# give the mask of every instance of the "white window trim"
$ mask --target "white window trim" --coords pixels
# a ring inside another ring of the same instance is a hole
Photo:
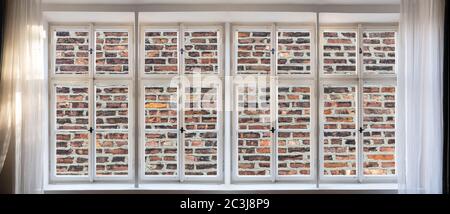
[[[95,32],[93,29],[99,29],[102,27],[108,29],[112,26],[104,25],[95,26],[91,25],[88,27],[82,24],[51,24],[49,35],[50,33],[49,46],[50,47],[49,54],[50,86],[62,81],[66,83],[70,82],[74,76],[77,76],[79,81],[71,81],[74,82],[89,82],[89,91],[93,90],[93,80],[89,80],[94,76],[94,66],[95,60],[90,59],[91,63],[89,70],[89,75],[85,75],[80,78],[80,75],[54,75],[54,57],[55,55],[53,46],[55,41],[51,33],[56,29],[72,29],[91,30],[90,37],[95,37]],[[152,25],[144,24],[139,27],[141,37],[140,41],[131,42],[134,38],[133,34],[135,30],[129,30],[129,42],[136,45],[129,45],[129,51],[130,55],[129,60],[129,79],[138,78],[139,84],[139,88],[143,88],[143,83],[151,79],[170,78],[178,75],[160,75],[144,74],[143,70],[144,58],[143,54],[139,54],[140,56],[138,62],[140,67],[137,73],[134,67],[134,60],[135,60],[133,48],[137,45],[139,45],[139,53],[143,53],[144,44],[142,44],[145,33],[145,29],[153,28],[158,29],[166,29],[174,27],[178,27],[179,31],[179,48],[182,47],[180,36],[182,36],[182,25],[172,25],[163,24],[158,27],[158,25]],[[220,44],[222,45],[220,52],[222,57],[219,60],[219,68],[220,76],[227,72],[227,66],[231,71],[230,73],[232,76],[236,75],[236,67],[237,63],[235,53],[236,55],[234,39],[235,26],[244,27],[247,25],[237,24],[229,28],[225,27],[221,35],[222,35]],[[298,75],[298,78],[308,79],[315,81],[322,82],[322,79],[332,80],[333,79],[349,79],[348,76],[344,77],[338,76],[334,77],[329,75],[323,76],[321,67],[321,52],[322,54],[321,45],[321,41],[314,41],[321,36],[316,36],[315,28],[308,25],[299,25],[304,27],[304,29],[312,29],[311,42],[311,75]],[[332,179],[330,180],[324,180],[320,179],[320,181],[313,179],[313,180],[298,178],[293,179],[275,178],[280,181],[275,186],[285,182],[293,182],[298,181],[305,184],[310,183],[314,184],[316,186],[321,186],[332,185],[339,181],[340,184],[347,183],[353,183],[359,185],[363,185],[357,183],[375,184],[382,183],[386,183],[387,185],[396,181],[396,177],[385,178],[386,176],[381,177],[375,176],[365,176],[361,179],[337,180]],[[360,33],[362,29],[371,30],[393,30],[398,31],[398,27],[396,25],[382,24],[376,25],[359,25],[358,37],[357,52],[357,75],[353,75],[354,80],[363,79],[364,81],[375,80],[382,81],[380,80],[395,79],[395,75],[391,76],[383,75],[373,75],[365,77],[366,76],[357,78],[361,70],[361,58],[358,53],[361,39],[358,38],[363,34]],[[52,159],[54,155],[52,156],[55,143],[54,139],[54,134],[50,134],[51,139],[49,149],[50,147],[50,164],[46,165],[52,169],[46,171],[50,172],[49,183],[60,183],[69,184],[89,182],[94,181],[84,178],[56,178],[53,175],[55,161]],[[223,163],[223,161],[218,163],[221,167],[220,172],[225,172],[220,179],[213,181],[213,183],[220,182],[214,185],[224,186],[220,184],[223,180],[227,181],[228,177],[232,176],[231,182],[236,184],[226,184],[227,188],[234,188],[231,186],[239,186],[245,184],[238,184],[242,181],[233,178],[233,172],[235,168],[231,162],[231,175],[226,173],[227,171],[224,165],[230,165],[230,163]],[[311,90],[312,95],[311,104],[312,111],[319,111],[319,106],[312,107],[315,105],[317,96],[314,96],[313,92],[317,93],[323,89],[322,87],[316,89],[313,83]],[[152,186],[149,183],[157,185],[163,185],[151,180],[144,179],[139,175],[139,185],[143,186]],[[133,178],[129,181],[121,179],[115,180],[116,179],[108,180],[98,180],[98,183],[108,183],[112,181],[119,181],[122,183],[132,182]],[[279,30],[291,29],[288,24],[279,26],[272,24],[269,29],[281,29]],[[136,98],[142,99],[142,93],[139,97],[135,96],[130,96],[130,103],[129,110],[130,114],[135,110],[131,106],[136,103],[140,103],[140,101],[131,103],[131,99]],[[53,115],[54,109],[50,108],[51,115],[50,116],[50,123],[51,133],[54,133]],[[133,164],[135,158],[129,156],[129,164],[138,168],[143,168],[140,166],[141,162]],[[320,145],[321,140],[317,138],[315,144],[311,138],[312,145],[316,145],[317,149],[321,147]],[[273,68],[271,74],[272,76],[276,71],[276,59],[272,60]],[[92,101],[95,105],[95,95],[93,98],[90,91],[90,107],[88,108],[93,108]],[[50,97],[50,107],[54,100],[53,88],[51,88]],[[292,78],[287,75],[279,75],[277,79],[281,80]],[[229,47],[225,46],[225,41],[231,34],[230,41],[231,46]],[[335,26],[337,30],[343,28],[348,29],[348,26],[343,25]],[[222,147],[232,144],[234,146],[234,142],[226,142],[222,142]],[[218,155],[222,154],[222,160],[228,159],[231,157],[223,157],[223,148],[222,151],[218,151]],[[211,182],[203,179],[198,180],[192,179],[193,182],[201,181],[206,183]],[[230,65],[225,64],[227,58],[232,58]],[[267,24],[261,23],[250,26],[267,26]],[[91,40],[90,49],[95,47],[91,44],[96,41],[92,39]],[[135,172],[131,171],[128,176],[133,177]],[[179,65],[179,74],[182,74],[182,67]],[[311,112],[312,114],[312,118],[317,116],[319,114]],[[130,85],[130,92],[133,88],[134,81]],[[318,49],[320,58],[315,57]],[[192,182],[187,182],[179,185],[188,185]],[[303,28],[293,27],[291,27],[300,31]],[[138,139],[142,138],[143,133],[139,131],[140,135]],[[232,54],[229,56],[225,56],[226,51],[227,52]],[[91,168],[95,168],[95,165],[89,163]],[[313,164],[311,164],[311,172],[315,171],[313,168]],[[320,26],[320,32],[322,32],[324,26]],[[90,125],[92,126],[93,122],[90,116]],[[232,154],[231,161],[235,163],[235,161]],[[311,157],[313,160],[313,150],[311,150]],[[256,180],[249,180],[249,182],[259,182]],[[224,138],[222,130],[221,140],[225,139]],[[273,33],[272,33],[272,38],[278,35]],[[223,88],[223,91],[227,91],[231,89]],[[189,24],[189,26],[199,26],[194,24]],[[396,57],[398,68],[398,53]],[[53,185],[47,185],[51,190]],[[277,49],[277,45],[273,45],[273,48]],[[223,118],[220,123],[221,124],[225,123],[224,122]],[[134,123],[131,123],[129,130],[132,130],[131,126]],[[225,118],[225,113],[220,115]],[[225,86],[224,80],[221,86]],[[179,64],[181,63],[181,58],[179,58]],[[129,142],[140,142],[135,140]],[[319,73],[319,77],[316,76],[317,72]],[[90,109],[90,113],[95,111]],[[319,130],[312,131],[318,133]],[[134,151],[134,147],[129,149]],[[398,32],[397,35],[397,41],[399,41],[398,38]],[[334,186],[328,186],[332,189]],[[225,26],[230,25],[228,22]],[[316,127],[312,124],[312,128]],[[318,167],[320,163],[316,163]],[[163,179],[167,179],[166,175]],[[169,184],[173,186],[177,184]],[[275,184],[267,184],[273,186]],[[396,121],[398,118],[396,114]],[[234,137],[230,139],[233,141]],[[396,139],[396,146],[398,143]],[[137,93],[136,91],[131,94]],[[356,25],[350,25],[354,27]],[[275,42],[275,39],[271,40]],[[103,78],[99,77],[97,78],[101,79]],[[231,149],[233,153],[234,149]],[[93,153],[90,150],[89,153]],[[335,185],[339,187],[339,184]],[[275,58],[276,54],[274,54]],[[143,170],[140,174],[142,174]]]
[[[399,48],[399,41],[398,25],[390,23],[380,23],[376,24],[350,24],[328,25],[320,25],[320,43],[316,44],[319,49],[319,59],[323,57],[322,33],[327,30],[334,31],[351,30],[357,32],[356,53],[356,74],[352,75],[332,74],[324,74],[322,70],[323,64],[323,60],[319,60],[319,75],[320,104],[319,115],[323,110],[323,89],[324,83],[327,84],[343,83],[348,85],[353,84],[356,88],[356,106],[357,113],[355,117],[357,121],[357,128],[362,127],[363,122],[362,105],[362,88],[365,83],[376,83],[379,85],[383,85],[387,83],[395,84],[397,79],[396,74],[398,70],[399,60],[399,56],[398,52]],[[395,74],[366,74],[363,70],[363,58],[359,51],[362,47],[363,33],[366,31],[392,31],[396,32],[396,57]],[[323,154],[322,147],[320,144],[319,154],[320,166],[320,179],[319,183],[362,183],[393,183],[397,182],[398,168],[398,163],[397,159],[398,155],[398,138],[396,134],[396,142],[395,146],[396,150],[396,169],[397,175],[387,175],[383,176],[365,175],[363,173],[363,149],[362,134],[357,131],[357,135],[356,139],[357,143],[357,151],[356,156],[357,172],[356,176],[324,176],[322,168],[323,168]],[[323,131],[319,132],[320,142],[322,142],[323,137]],[[323,128],[323,120],[320,120],[320,130]],[[396,97],[396,103],[401,102],[397,95]],[[398,112],[396,109],[396,122],[398,119]]]
[[[172,81],[177,81],[178,107],[178,130],[173,130],[178,134],[178,151],[177,155],[178,159],[178,172],[176,176],[167,176],[163,175],[153,176],[149,176],[145,175],[145,166],[140,166],[139,179],[140,183],[162,182],[178,182],[182,183],[197,182],[204,182],[221,183],[224,179],[224,140],[224,130],[223,126],[224,122],[224,77],[224,49],[225,34],[223,25],[213,23],[209,24],[189,23],[169,24],[157,24],[155,25],[143,24],[140,29],[141,41],[140,40],[141,48],[140,46],[141,53],[144,53],[145,43],[145,33],[149,31],[156,31],[161,30],[174,32],[178,32],[178,74],[145,74],[145,54],[141,54],[140,60],[141,69],[140,67],[139,78],[141,91],[140,100],[140,112],[144,112],[143,107],[144,92],[146,84],[153,83],[159,84]],[[180,128],[184,126],[184,112],[183,108],[184,102],[182,94],[184,94],[184,86],[183,81],[187,80],[191,82],[193,78],[198,78],[199,76],[202,80],[202,84],[206,83],[204,79],[212,78],[220,80],[217,93],[218,97],[217,108],[218,108],[217,137],[217,176],[189,176],[184,174],[184,134],[179,131]],[[184,73],[184,54],[181,53],[181,48],[184,48],[184,32],[190,30],[217,30],[218,34],[218,64],[219,66],[217,74],[205,74],[197,75]],[[143,145],[145,136],[140,136],[141,143],[139,143],[140,149],[144,150]],[[145,134],[145,125],[140,121],[141,126],[140,128],[142,135]],[[140,151],[141,157],[138,164],[143,164],[145,160]]]
[[[97,182],[113,182],[118,181],[127,183],[133,181],[135,161],[134,160],[134,136],[132,132],[134,129],[134,124],[129,121],[128,130],[129,139],[128,140],[128,175],[124,176],[100,176],[96,175],[95,151],[96,143],[95,135],[96,131],[95,125],[96,117],[96,103],[95,86],[98,84],[110,83],[115,84],[127,84],[129,89],[128,100],[128,109],[129,117],[134,118],[134,90],[132,81],[134,78],[134,37],[134,31],[130,25],[119,25],[107,24],[95,25],[91,23],[57,24],[51,24],[49,32],[49,77],[49,84],[50,88],[49,95],[49,107],[50,111],[49,120],[50,133],[49,148],[48,154],[50,163],[45,166],[49,167],[48,183],[57,183],[86,182],[90,183]],[[89,127],[93,127],[93,131],[89,136],[88,159],[89,167],[87,176],[56,176],[56,125],[56,110],[55,106],[56,102],[55,84],[71,85],[84,83],[89,90]],[[89,47],[93,52],[89,57],[89,70],[87,75],[71,74],[55,74],[56,38],[54,32],[58,30],[81,30],[89,32]],[[96,42],[96,37],[95,32],[98,30],[103,30],[128,31],[129,52],[128,63],[129,73],[125,75],[113,75],[105,74],[99,75],[95,74]]]

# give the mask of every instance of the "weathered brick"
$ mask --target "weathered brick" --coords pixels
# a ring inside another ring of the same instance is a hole
[[[363,125],[365,129],[363,135],[364,149],[364,175],[392,175],[396,174],[395,167],[395,110],[391,109],[395,107],[395,86],[366,85],[363,89],[364,94],[363,98],[365,103],[364,107]]]

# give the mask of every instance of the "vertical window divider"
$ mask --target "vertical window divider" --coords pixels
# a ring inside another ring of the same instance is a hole
[[[184,131],[184,96],[185,92],[184,87],[185,89],[183,82],[185,78],[183,70],[184,66],[184,51],[179,51],[184,49],[184,24],[181,23],[179,26],[179,37],[178,41],[179,53],[178,61],[179,67],[178,75],[179,85],[178,93],[179,95],[178,99],[179,105],[178,112],[179,120],[178,118],[179,129],[178,131],[179,135],[178,139],[179,157],[179,175],[180,181],[182,184],[185,180],[185,167],[184,160],[185,156],[184,133],[180,130],[183,129]]]
[[[320,123],[321,113],[320,111],[321,107],[321,90],[322,90],[320,82],[321,72],[322,71],[321,64],[321,58],[320,53],[322,53],[321,49],[320,16],[319,11],[316,15],[316,22],[315,26],[316,30],[316,43],[315,41],[316,49],[316,62],[315,88],[316,88],[314,96],[316,97],[316,116],[315,114],[317,120],[316,125],[316,131],[315,133],[316,137],[316,141],[315,168],[316,173],[315,180],[316,188],[319,188],[320,184],[319,185],[320,180],[321,170],[321,154],[320,150],[321,146],[321,121]]]
[[[277,34],[277,28],[275,22],[271,26],[271,40],[272,48],[271,65],[270,84],[271,108],[270,106],[271,116],[271,120],[272,128],[271,126],[272,136],[272,142],[271,151],[272,149],[271,158],[271,180],[274,184],[276,181],[277,173],[278,169],[277,164],[277,159],[278,155],[277,148],[277,134],[278,130],[276,129],[277,125],[277,108],[276,106],[278,102],[277,95],[277,74],[276,65],[277,43],[276,41],[277,37],[276,32]]]
[[[358,62],[357,69],[358,80],[357,97],[357,127],[358,131],[357,132],[357,162],[356,160],[357,168],[357,179],[358,183],[362,183],[363,175],[363,162],[364,164],[363,157],[363,139],[362,132],[360,131],[363,126],[363,84],[364,86],[363,77],[364,77],[362,64],[363,64],[362,56],[363,54],[361,50],[363,48],[362,44],[363,32],[362,25],[358,23],[357,32],[358,32],[357,37],[357,64]]]
[[[223,68],[225,85],[224,96],[225,105],[223,110],[224,118],[224,130],[223,141],[224,139],[223,148],[224,148],[223,157],[223,173],[224,185],[231,185],[231,168],[232,154],[231,149],[233,137],[231,135],[231,131],[230,127],[232,126],[231,119],[231,108],[233,94],[232,89],[233,86],[231,78],[234,76],[231,73],[231,32],[231,24],[227,21],[224,28],[224,59]]]
[[[139,28],[140,30],[139,17],[139,12],[134,12],[134,43],[133,41],[134,47],[134,70],[133,68],[134,74],[131,74],[134,84],[134,106],[135,113],[134,115],[134,136],[135,134],[134,143],[134,186],[135,188],[139,188],[140,177],[139,172],[141,163],[140,162],[140,150],[139,152],[140,144],[140,140],[144,133],[141,133],[140,128],[140,120],[141,116],[145,116],[140,112],[140,92],[141,94],[140,85],[140,67],[139,69],[140,61],[140,39],[140,35]]]
[[[96,130],[95,111],[96,107],[95,106],[96,102],[95,77],[95,65],[94,58],[95,51],[90,52],[89,59],[90,63],[89,64],[90,69],[89,74],[89,98],[90,96],[89,103],[89,111],[90,115],[89,118],[91,119],[90,130],[93,130],[90,132],[89,147],[89,177],[91,184],[95,181],[96,163],[95,156]],[[89,50],[95,50],[95,33],[94,24],[90,22],[89,27],[90,36],[89,34]]]

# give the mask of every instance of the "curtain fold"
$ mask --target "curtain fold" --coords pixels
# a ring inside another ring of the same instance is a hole
[[[9,144],[14,144],[16,149],[15,157],[16,193],[41,193],[43,184],[43,158],[44,136],[46,124],[44,124],[44,106],[46,81],[43,66],[43,30],[41,10],[41,0],[7,0],[6,19],[4,39],[3,63],[1,72],[0,95],[0,170],[3,165]]]
[[[442,185],[443,117],[442,101],[443,93],[443,46],[444,40],[443,35],[444,29],[444,0],[401,0],[401,12],[400,31],[401,37],[400,54],[400,66],[398,78],[399,89],[398,118],[399,147],[398,151],[399,169],[399,193],[433,193],[437,194],[442,192]]]
[[[444,81],[443,85],[444,89],[444,96],[443,100],[444,104],[444,150],[443,156],[444,154],[443,163],[444,161],[443,172],[443,194],[450,194],[450,175],[449,177],[450,169],[449,171],[450,163],[450,4],[446,3],[445,6],[445,32],[444,39],[445,43],[444,48],[444,71],[443,73],[444,77]]]

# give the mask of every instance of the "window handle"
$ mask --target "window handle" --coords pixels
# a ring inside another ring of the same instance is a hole
[[[91,47],[89,50],[90,55],[91,54],[93,54],[93,49]]]
[[[273,127],[269,130],[273,133],[275,133],[276,129]]]
[[[359,129],[360,134],[361,132],[362,134],[365,129],[361,127]]]
[[[93,133],[94,129],[91,127],[87,130],[91,133]]]
[[[272,48],[271,50],[272,54],[275,54],[275,48]]]
[[[180,132],[183,133],[186,131],[183,126],[181,129],[180,127]]]

